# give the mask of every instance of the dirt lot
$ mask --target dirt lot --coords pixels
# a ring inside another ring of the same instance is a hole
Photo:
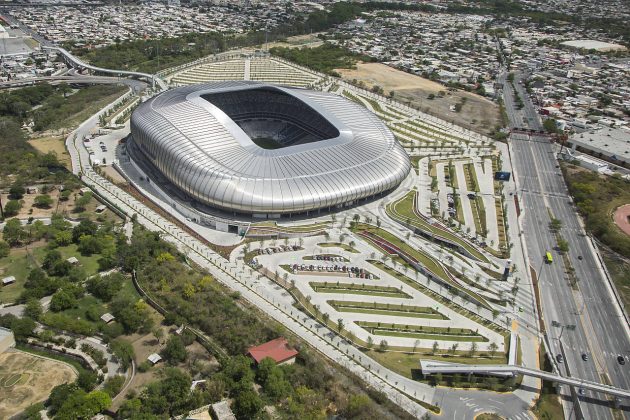
[[[52,388],[58,385],[74,381],[77,375],[74,368],[64,363],[39,357],[34,355],[17,351],[0,354],[0,418],[6,419],[22,411],[29,406],[47,398]]]
[[[58,160],[68,169],[71,170],[71,160],[64,143],[66,137],[56,136],[50,136],[48,137],[34,138],[28,141],[35,149],[43,153],[54,152],[57,156]]]
[[[462,91],[449,92],[445,86],[427,79],[401,71],[380,63],[360,63],[355,70],[345,69],[337,69],[344,79],[351,81],[355,79],[364,82],[368,89],[375,85],[381,86],[387,95],[393,90],[398,101],[416,106],[424,112],[484,134],[490,133],[500,120],[499,107],[491,101],[478,95]],[[465,101],[460,112],[451,111],[451,107],[462,102],[464,97]],[[427,99],[430,94],[436,95],[434,100]],[[441,91],[444,96],[440,95]]]

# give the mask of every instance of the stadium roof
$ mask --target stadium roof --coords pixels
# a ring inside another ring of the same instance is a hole
[[[220,82],[203,85],[188,86],[167,91],[142,104],[132,115],[131,128],[134,145],[143,152],[145,158],[173,184],[201,203],[235,212],[255,214],[295,213],[347,204],[393,189],[406,177],[410,169],[409,158],[386,126],[373,114],[364,108],[342,97],[328,93],[250,82]]]

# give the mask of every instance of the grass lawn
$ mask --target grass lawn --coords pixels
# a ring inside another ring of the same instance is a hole
[[[362,295],[377,296],[399,298],[410,298],[412,297],[403,292],[399,291],[385,291],[375,290],[361,289],[357,289],[334,287],[334,285],[329,285],[328,287],[320,286],[319,287],[315,286],[311,282],[311,286],[315,292],[320,293],[326,293],[349,294]]]
[[[325,243],[319,243],[317,244],[318,246],[326,248],[331,247],[335,247],[340,248],[348,252],[354,253],[358,253],[360,252],[346,244],[341,243],[337,242],[327,242]]]
[[[427,340],[467,342],[486,342],[488,340],[481,336],[466,336],[449,334],[434,334],[404,331],[394,331],[388,330],[374,329],[370,332],[375,335],[384,336],[425,339]]]
[[[101,256],[98,254],[94,254],[91,256],[82,256],[77,250],[77,244],[71,244],[71,245],[56,248],[61,254],[64,259],[72,257],[76,257],[88,276],[98,272],[98,260]],[[39,264],[43,261],[47,251],[44,247],[35,249],[34,254]]]
[[[29,247],[28,253],[23,247],[18,249],[12,249],[9,256],[0,259],[0,278],[11,276],[15,276],[16,282],[6,286],[0,286],[0,303],[14,303],[20,296],[24,289],[24,284],[31,269],[37,265]]]
[[[352,301],[339,301],[331,300],[327,302],[338,311],[345,312],[376,314],[422,318],[441,319],[449,319],[433,308],[429,307],[423,307],[411,305],[397,304],[386,304],[374,302]]]
[[[93,296],[89,295],[86,295],[77,301],[77,306],[63,311],[61,313],[70,317],[74,319],[80,319],[84,320],[93,324],[94,328],[98,328],[98,325],[102,323],[102,321],[92,321],[88,319],[86,315],[87,311],[91,308],[98,308],[99,317],[107,312],[107,307],[105,303]]]
[[[444,315],[428,313],[411,312],[396,310],[373,309],[365,308],[360,308],[343,306],[339,306],[334,308],[339,312],[361,313],[391,316],[396,316],[417,318],[434,319],[445,319]]]
[[[453,233],[446,230],[431,226],[428,222],[418,216],[414,210],[414,204],[416,192],[413,191],[408,193],[399,200],[386,207],[386,210],[391,217],[400,221],[408,222],[415,227],[424,231],[445,239],[462,247],[477,259],[483,262],[488,262],[487,258],[477,250],[470,244],[463,240]]]
[[[451,328],[411,325],[395,324],[376,322],[357,321],[356,324],[375,335],[384,335],[438,340],[461,341],[470,342],[474,341],[479,342],[485,342],[489,340],[469,329],[459,328]]]
[[[444,362],[474,364],[502,364],[506,363],[504,355],[498,352],[494,357],[490,358],[489,356],[481,357],[472,357],[466,356],[466,350],[457,350],[454,355],[449,354],[441,355],[439,348],[435,355],[427,352],[418,353],[389,351],[387,352],[381,352],[374,350],[365,351],[367,355],[381,364],[385,367],[394,371],[410,379],[415,379],[421,374],[419,360],[434,360]]]

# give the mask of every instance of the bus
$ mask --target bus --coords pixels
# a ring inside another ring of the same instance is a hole
[[[545,257],[545,261],[550,264],[553,262],[553,258],[551,252],[547,251]]]

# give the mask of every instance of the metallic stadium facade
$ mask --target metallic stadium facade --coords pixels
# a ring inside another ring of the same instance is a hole
[[[141,104],[131,116],[131,141],[142,159],[146,160],[174,185],[193,199],[205,205],[233,213],[242,213],[259,217],[310,212],[315,210],[340,208],[388,191],[399,185],[411,169],[409,158],[388,128],[374,115],[363,107],[337,95],[322,92],[251,82],[234,81],[188,86],[169,90]]]

